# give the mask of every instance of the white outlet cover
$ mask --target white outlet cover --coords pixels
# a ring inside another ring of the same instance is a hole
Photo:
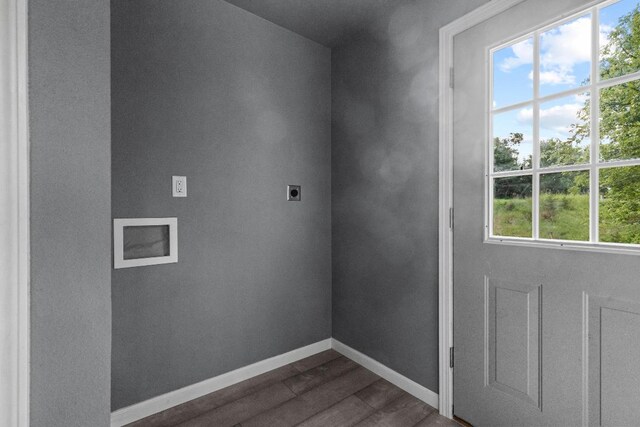
[[[172,176],[172,193],[173,197],[187,197],[187,176]]]

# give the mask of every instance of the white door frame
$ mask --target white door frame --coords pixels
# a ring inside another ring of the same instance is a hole
[[[452,220],[453,192],[453,158],[452,154],[453,142],[453,44],[454,36],[500,13],[525,0],[491,0],[486,4],[441,28],[439,36],[439,413],[448,418],[453,418],[453,370],[450,366],[450,349],[453,345],[453,231],[449,226]]]
[[[29,174],[27,60],[27,0],[0,0],[0,121],[0,360],[0,425],[7,426],[27,427],[29,423],[29,204]]]

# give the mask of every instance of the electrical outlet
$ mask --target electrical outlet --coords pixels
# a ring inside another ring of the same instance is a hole
[[[301,186],[299,185],[288,185],[287,188],[287,200],[290,201],[300,201],[301,199]]]
[[[187,180],[186,176],[172,176],[172,193],[173,197],[187,197]]]

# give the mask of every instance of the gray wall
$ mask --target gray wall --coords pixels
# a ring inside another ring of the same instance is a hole
[[[331,336],[330,115],[330,50],[224,2],[217,0],[116,0],[112,2],[112,189],[112,217],[178,217],[180,263],[112,271],[113,311],[112,408],[115,410]],[[171,174],[188,176],[188,198],[171,198]],[[302,184],[302,203],[286,202],[286,184]]]
[[[110,292],[110,93],[109,4],[102,0],[69,1],[29,0],[29,47],[31,174],[31,426],[109,426],[111,329]]]
[[[487,0],[434,0],[404,2],[376,25],[353,34],[332,51],[332,181],[333,337],[379,361],[433,391],[438,392],[438,44],[438,31],[440,27],[481,5]]]

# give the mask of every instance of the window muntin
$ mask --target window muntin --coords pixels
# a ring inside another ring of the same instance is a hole
[[[490,134],[488,175],[488,236],[492,239],[597,244],[640,244],[640,0],[610,0],[491,50]]]

